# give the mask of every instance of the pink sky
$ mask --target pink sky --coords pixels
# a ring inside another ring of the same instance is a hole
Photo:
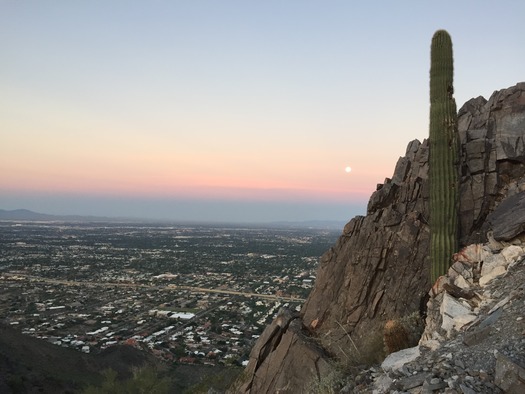
[[[261,151],[259,155],[237,154],[230,152],[188,154],[174,150],[170,155],[162,153],[162,146],[156,155],[153,151],[133,154],[115,151],[105,150],[93,143],[81,145],[83,149],[76,151],[76,146],[46,142],[49,146],[48,151],[42,144],[21,142],[14,136],[9,138],[12,146],[25,146],[25,151],[10,150],[2,159],[4,171],[0,172],[0,180],[3,190],[33,192],[45,191],[105,195],[115,195],[148,197],[204,197],[285,200],[291,199],[340,201],[349,200],[365,200],[375,188],[376,184],[383,181],[386,172],[383,168],[363,167],[358,165],[366,162],[355,159],[352,172],[346,173],[344,168],[352,163],[308,152],[302,157],[297,153],[292,157]]]
[[[62,2],[58,4],[30,0],[3,4],[0,16],[0,87],[0,209],[26,208],[35,210],[68,211],[127,215],[116,201],[104,207],[104,198],[129,201],[129,215],[144,216],[159,201],[224,201],[230,211],[219,220],[250,219],[250,210],[236,216],[234,202],[253,203],[251,210],[261,210],[256,218],[336,218],[344,221],[354,214],[363,213],[369,196],[386,177],[391,177],[396,163],[410,141],[428,136],[428,80],[430,39],[437,29],[447,29],[453,38],[455,57],[455,90],[458,107],[471,97],[485,96],[523,80],[525,1],[506,2],[504,8],[478,2],[395,2],[378,6],[376,2],[301,2],[266,1],[262,2],[171,1],[152,4],[132,0],[105,2]],[[175,218],[191,215],[170,205],[165,215]],[[484,31],[491,26],[490,38],[472,32]]]

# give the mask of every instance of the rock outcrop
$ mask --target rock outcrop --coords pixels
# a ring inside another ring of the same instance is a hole
[[[356,390],[354,385],[347,383],[345,392],[374,393],[408,392],[483,393],[525,393],[525,233],[505,243],[470,244],[454,257],[457,261],[433,288],[426,321],[426,327],[419,346],[391,354],[383,361],[380,369],[368,370],[369,376],[374,379],[374,383]],[[483,272],[484,261],[492,260],[499,262],[490,270]],[[499,266],[502,274],[495,276],[490,274]],[[525,211],[521,211],[521,218],[525,219]]]
[[[415,141],[409,144],[406,155],[398,161],[393,177],[385,181],[371,197],[367,210],[367,216],[354,218],[345,227],[342,235],[334,247],[322,256],[315,286],[303,307],[303,322],[324,340],[323,345],[335,357],[347,357],[346,350],[352,348],[351,339],[358,345],[358,352],[366,352],[382,343],[382,327],[387,320],[407,315],[420,309],[429,286],[429,260],[428,256],[429,242],[428,209],[428,143]]]
[[[462,152],[460,174],[461,178],[460,193],[461,198],[460,216],[461,244],[465,245],[487,241],[487,234],[491,227],[491,221],[486,218],[504,199],[512,196],[525,189],[525,83],[522,82],[513,87],[495,92],[487,102],[483,97],[470,100],[458,112],[458,126]]]
[[[321,257],[315,285],[303,307],[300,316],[294,317],[289,324],[278,326],[276,322],[267,328],[253,349],[243,385],[238,393],[304,392],[312,381],[323,376],[324,366],[332,359],[351,362],[353,358],[365,354],[382,356],[382,330],[386,321],[404,317],[414,313],[424,312],[430,287],[429,275],[428,176],[428,142],[413,141],[408,146],[405,156],[399,159],[392,178],[384,181],[372,195],[368,204],[366,216],[358,216],[349,222],[335,245]],[[460,170],[460,245],[505,241],[524,231],[525,215],[522,210],[525,186],[525,82],[494,93],[488,101],[480,97],[468,101],[457,114],[461,145]],[[508,217],[516,219],[509,230]]]
[[[439,348],[446,339],[456,335],[460,332],[468,331],[465,340],[469,345],[473,344],[487,333],[486,327],[490,321],[489,317],[494,313],[517,296],[512,291],[495,304],[488,286],[494,279],[505,276],[514,265],[521,264],[525,258],[525,234],[512,240],[512,244],[502,244],[495,242],[469,245],[454,255],[454,264],[450,267],[447,275],[440,278],[432,288],[427,312],[426,327],[419,344],[430,349]],[[489,311],[484,315],[480,315],[480,311],[484,309]],[[525,221],[525,208],[520,214]],[[524,287],[525,283],[518,283],[516,287]],[[492,303],[491,308],[486,307]]]
[[[247,379],[242,382],[241,392],[266,393],[295,392],[295,388],[303,386],[305,377],[322,376],[331,369],[325,352],[309,335],[304,328],[298,315],[288,310],[282,309],[272,323],[263,333],[252,350],[249,364],[245,372]],[[293,370],[297,364],[298,359],[303,369],[302,373],[289,375],[280,373],[273,368],[277,365],[282,370]]]

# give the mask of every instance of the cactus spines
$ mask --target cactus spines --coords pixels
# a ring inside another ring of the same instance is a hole
[[[385,350],[387,355],[398,351],[404,349],[411,347],[410,341],[409,334],[403,324],[397,320],[388,320],[384,326],[383,339]]]
[[[391,319],[387,321],[384,327],[383,334],[383,341],[386,354],[389,354],[407,348],[412,347],[417,345],[420,339],[424,329],[424,321],[417,311],[411,314],[400,318]]]
[[[429,134],[430,148],[429,171],[430,195],[430,218],[431,240],[430,252],[431,264],[431,279],[433,284],[439,276],[446,274],[449,267],[453,253],[457,252],[458,238],[458,222],[457,218],[458,202],[458,185],[457,162],[458,158],[457,121],[456,105],[453,96],[453,63],[452,42],[449,34],[444,30],[438,30],[432,38],[431,51],[430,84],[430,121]]]

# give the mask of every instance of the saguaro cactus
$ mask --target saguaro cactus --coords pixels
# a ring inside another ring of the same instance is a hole
[[[431,47],[430,90],[430,128],[429,132],[430,148],[429,173],[430,192],[431,264],[431,276],[432,284],[440,276],[446,273],[449,267],[453,253],[457,252],[458,238],[458,175],[457,164],[459,147],[457,137],[457,114],[455,101],[453,97],[453,61],[452,42],[449,34],[443,30],[439,30],[433,35]]]

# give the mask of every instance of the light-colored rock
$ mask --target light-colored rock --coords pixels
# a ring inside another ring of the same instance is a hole
[[[496,277],[503,275],[507,272],[507,269],[503,266],[498,266],[491,271],[486,275],[482,276],[479,281],[480,286],[484,287],[485,286]]]
[[[474,282],[474,273],[472,268],[471,268],[463,271],[462,275],[463,277],[468,283],[473,284]]]
[[[454,319],[454,328],[458,331],[464,326],[473,321],[477,318],[476,314],[472,313],[462,315],[458,316]]]
[[[525,263],[525,257],[521,256],[523,257],[519,258],[513,262],[509,264],[509,266],[507,268],[508,271],[510,269],[517,265]]]
[[[448,270],[447,276],[453,281],[465,270],[465,266],[462,262],[456,261],[451,266]]]
[[[501,253],[504,257],[507,262],[507,264],[510,264],[514,262],[524,255],[525,253],[524,249],[522,247],[515,245],[510,245],[502,250]]]
[[[472,244],[465,247],[453,256],[454,260],[458,262],[468,263],[469,264],[482,261],[482,244]]]
[[[488,313],[488,315],[490,315],[508,303],[511,299],[510,295],[508,296],[507,296],[494,305]]]
[[[496,252],[501,250],[504,248],[504,244],[500,242],[495,240],[492,231],[490,231],[487,233],[487,237],[488,241],[487,246],[494,252]]]
[[[486,260],[491,256],[496,253],[498,253],[498,251],[493,250],[488,244],[484,244],[481,246],[479,258],[480,257],[479,263],[480,262],[482,262]]]
[[[473,282],[469,282],[461,275],[460,275],[455,279],[454,284],[457,286],[463,289],[468,289],[471,287],[472,283]]]
[[[432,351],[434,351],[438,349],[441,345],[441,344],[440,340],[431,338],[429,339],[424,339],[422,336],[422,340],[421,338],[419,345],[420,346],[430,349]]]
[[[523,247],[516,245],[509,245],[502,249],[500,253],[492,254],[485,254],[483,264],[481,271],[480,285],[483,286],[496,277],[505,273],[507,268],[510,264],[513,264],[521,258],[522,258],[525,253]]]
[[[453,330],[458,330],[462,327],[475,319],[476,315],[472,313],[471,309],[454,298],[447,293],[445,293],[440,308],[440,312],[442,319],[441,328],[446,331],[448,336],[451,335]]]
[[[390,389],[394,381],[386,374],[382,374],[376,379],[375,379],[372,393],[375,394],[381,394],[389,392]]]
[[[436,294],[437,295],[442,293],[444,289],[443,288],[444,284],[449,283],[450,283],[450,278],[446,275],[442,275],[436,280],[431,289],[431,292],[435,298]]]
[[[505,267],[509,264],[508,263],[506,259],[502,253],[498,253],[493,255],[487,256],[483,263],[483,265],[481,271],[481,275],[482,277],[487,275],[492,271],[498,267]]]
[[[410,348],[404,349],[394,353],[389,354],[381,365],[382,369],[385,371],[389,371],[398,370],[405,364],[414,361],[420,355],[420,351],[419,346]]]

